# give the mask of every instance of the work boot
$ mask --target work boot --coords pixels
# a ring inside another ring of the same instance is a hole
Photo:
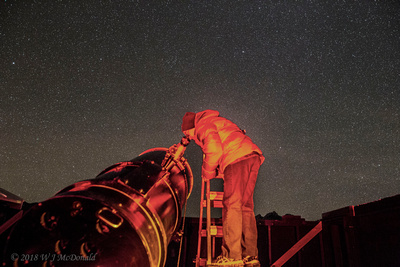
[[[257,256],[246,256],[243,260],[244,266],[249,267],[260,267],[260,263]]]
[[[216,260],[213,262],[212,266],[224,266],[239,267],[243,267],[244,265],[243,261],[241,260],[236,260],[229,258],[221,256],[218,256]]]

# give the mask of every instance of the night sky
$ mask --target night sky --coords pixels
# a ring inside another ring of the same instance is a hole
[[[30,202],[43,201],[74,182],[95,177],[101,171],[112,164],[134,158],[146,149],[170,146],[179,142],[183,135],[180,130],[182,116],[188,111],[216,110],[239,125],[263,151],[266,159],[260,170],[255,192],[255,213],[263,215],[270,212],[299,215],[309,220],[320,220],[322,213],[347,206],[360,204],[399,194],[400,184],[400,1],[161,1],[56,1],[0,0],[0,186]],[[193,169],[195,181],[193,193],[188,202],[187,216],[198,217],[202,150],[192,141],[185,154]]]

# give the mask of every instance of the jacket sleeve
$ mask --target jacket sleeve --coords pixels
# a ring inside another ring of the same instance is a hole
[[[202,125],[198,128],[197,135],[197,139],[201,142],[204,155],[202,167],[202,171],[215,174],[221,158],[223,153],[222,145],[220,137],[218,133],[215,125],[211,123],[206,124]],[[208,178],[214,178],[213,176]]]

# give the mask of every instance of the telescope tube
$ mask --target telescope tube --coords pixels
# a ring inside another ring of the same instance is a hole
[[[167,247],[171,239],[179,230],[182,209],[191,193],[193,182],[193,176],[189,164],[182,156],[185,148],[189,141],[183,137],[181,143],[170,148],[157,148],[146,151],[132,160],[116,164],[103,171],[94,179],[78,182],[63,189],[53,197],[30,208],[12,229],[8,237],[3,256],[3,266],[72,266],[130,266],[147,267],[164,266],[167,255]]]

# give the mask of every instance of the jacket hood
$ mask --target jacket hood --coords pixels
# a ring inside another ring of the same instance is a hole
[[[206,110],[196,113],[195,122],[195,126],[199,120],[202,119],[212,117],[217,117],[219,116],[219,112],[215,110]]]

